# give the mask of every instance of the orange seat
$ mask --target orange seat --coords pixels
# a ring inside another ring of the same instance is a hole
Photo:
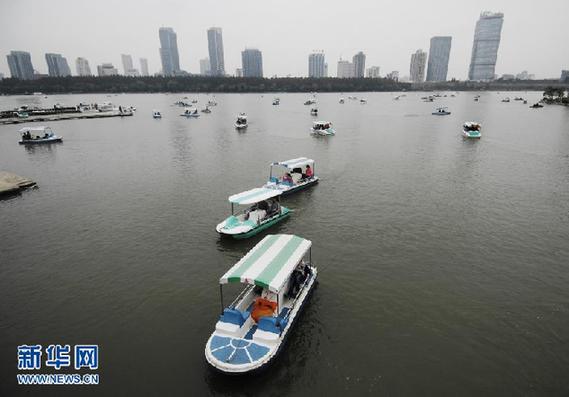
[[[251,316],[256,323],[261,317],[268,316],[272,316],[276,309],[278,303],[262,298],[257,298],[255,301]]]

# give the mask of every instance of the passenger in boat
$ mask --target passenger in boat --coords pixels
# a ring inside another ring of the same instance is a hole
[[[293,183],[293,179],[290,173],[287,172],[283,177],[283,183],[292,185]]]
[[[309,179],[313,177],[313,172],[311,167],[309,166],[311,165],[307,165],[304,177],[305,179]]]

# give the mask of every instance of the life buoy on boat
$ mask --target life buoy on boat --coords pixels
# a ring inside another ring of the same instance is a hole
[[[256,323],[261,317],[268,316],[272,316],[277,307],[277,303],[273,301],[268,300],[264,298],[257,298],[255,301],[251,316]]]

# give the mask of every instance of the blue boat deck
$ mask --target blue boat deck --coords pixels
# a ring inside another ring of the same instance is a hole
[[[221,362],[235,365],[248,364],[258,361],[268,354],[270,348],[259,345],[249,340],[237,338],[223,337],[215,335],[212,339],[210,345],[211,352],[214,357]]]

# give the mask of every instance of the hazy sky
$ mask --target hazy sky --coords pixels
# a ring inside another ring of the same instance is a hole
[[[451,35],[452,41],[448,78],[467,78],[475,24],[482,9],[505,13],[496,73],[518,73],[525,69],[539,77],[559,77],[561,69],[569,69],[569,43],[567,30],[569,13],[569,0],[428,0],[313,0],[198,0],[0,0],[0,71],[9,77],[6,55],[11,50],[29,50],[35,68],[44,73],[48,72],[44,54],[48,52],[63,53],[75,75],[75,58],[81,56],[87,58],[94,74],[98,63],[112,62],[122,74],[121,53],[132,54],[135,59],[135,67],[139,68],[138,57],[147,57],[151,74],[160,70],[158,29],[162,26],[173,27],[177,33],[181,68],[194,73],[199,73],[199,59],[207,56],[206,28],[213,26],[223,27],[226,72],[233,74],[236,68],[241,66],[241,51],[246,47],[256,47],[262,50],[265,76],[280,75],[307,76],[308,54],[313,50],[325,50],[330,76],[336,76],[336,65],[339,58],[349,59],[360,50],[367,54],[366,67],[376,65],[381,67],[381,75],[393,70],[399,70],[401,76],[408,75],[411,53],[420,48],[429,51],[429,39],[435,35]]]

